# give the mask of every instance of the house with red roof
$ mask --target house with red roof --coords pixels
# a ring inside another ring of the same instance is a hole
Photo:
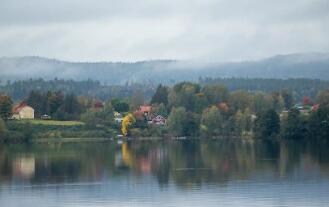
[[[13,114],[12,119],[19,119],[17,120],[24,119],[34,119],[34,109],[32,107],[27,105],[27,104],[23,102],[19,104],[15,106],[14,106],[13,110]]]
[[[146,115],[146,116],[150,114],[151,110],[151,106],[149,105],[144,105],[140,106],[140,107],[139,111]]]
[[[100,101],[96,101],[95,103],[94,101],[93,108],[96,112],[102,111],[104,107],[104,104]]]

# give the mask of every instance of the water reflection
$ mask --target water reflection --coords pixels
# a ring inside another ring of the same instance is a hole
[[[125,142],[120,145],[114,142],[98,144],[63,144],[41,145],[18,145],[0,146],[0,186],[15,184],[65,183],[80,182],[104,182],[116,179],[131,177],[138,179],[150,175],[155,178],[160,186],[164,187],[171,182],[182,189],[186,189],[210,185],[225,186],[228,181],[237,180],[241,181],[263,179],[272,180],[283,179],[304,179],[329,176],[329,147],[325,144],[290,142],[272,142],[233,140],[220,140],[214,141],[194,140],[192,141],[137,141]]]

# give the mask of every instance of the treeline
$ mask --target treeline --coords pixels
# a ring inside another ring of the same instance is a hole
[[[156,86],[151,84],[126,83],[125,85],[106,85],[102,84],[98,81],[90,80],[80,81],[57,79],[47,81],[42,79],[29,79],[29,80],[8,82],[0,87],[0,93],[7,94],[15,101],[23,100],[29,95],[31,91],[39,91],[43,92],[54,91],[60,91],[66,94],[72,93],[78,96],[83,96],[95,98],[99,99],[104,101],[113,98],[125,98],[130,97],[137,91],[141,92],[145,98],[150,98],[155,90]]]
[[[250,78],[211,78],[199,78],[199,83],[202,85],[223,85],[227,87],[231,91],[233,91],[241,89],[249,91],[258,91],[269,92],[285,90],[290,91],[293,95],[296,100],[301,100],[304,96],[308,96],[315,99],[319,91],[329,88],[329,81],[314,79],[299,78],[297,79],[272,79]]]
[[[293,92],[286,90],[275,91],[266,93],[264,92],[249,92],[245,90],[239,90],[230,92],[227,88],[221,85],[204,85],[188,82],[183,82],[170,87],[159,85],[151,100],[152,108],[154,113],[162,115],[167,118],[167,124],[162,127],[145,126],[145,117],[131,116],[127,116],[129,128],[128,136],[136,136],[134,137],[156,135],[161,136],[214,137],[251,137],[268,139],[281,137],[289,139],[302,139],[307,137],[317,139],[328,138],[329,132],[329,89],[319,92],[315,99],[305,96],[302,99],[301,103],[294,99]]]
[[[222,136],[243,136],[261,138],[274,138],[281,137],[291,139],[316,138],[316,139],[329,138],[329,89],[320,92],[314,100],[308,97],[304,97],[301,105],[296,105],[291,91],[285,91],[287,90],[268,93],[261,92],[253,93],[241,90],[230,92],[226,87],[219,85],[207,85],[203,86],[194,83],[184,82],[169,88],[160,85],[152,99],[153,104],[164,104],[168,110],[167,133],[174,136],[201,136],[205,137]]]
[[[28,97],[23,101],[28,105],[34,108],[35,112],[35,118],[39,118],[43,115],[47,115],[52,117],[53,119],[60,120],[78,120],[82,111],[84,110],[84,105],[80,102],[79,102],[77,97],[73,94],[65,94],[60,91],[51,92],[53,91],[43,92],[35,91],[31,91]]]
[[[124,128],[128,136],[136,137],[145,136],[159,136],[216,137],[239,137],[276,138],[280,137],[293,139],[314,138],[318,139],[329,138],[329,89],[320,91],[314,99],[307,96],[303,97],[301,102],[295,99],[292,91],[286,90],[281,90],[270,92],[251,92],[244,90],[231,91],[224,86],[215,84],[205,85],[188,82],[181,82],[171,87],[159,85],[148,103],[142,92],[137,90],[128,98],[112,98],[102,101],[89,97],[76,95],[59,91],[31,91],[24,101],[35,109],[36,117],[46,114],[57,120],[80,120],[85,123],[85,127],[95,130],[111,131],[115,130],[119,133],[121,128],[114,121],[114,113],[119,112],[128,118],[122,122],[128,124]],[[150,116],[143,113],[136,113],[142,104],[148,104],[152,105],[151,114],[163,116],[166,120],[166,124],[160,126],[149,124]],[[0,95],[0,114],[3,120],[7,120],[10,116],[13,101],[6,95]],[[1,121],[0,128],[5,125]]]
[[[123,85],[110,85],[102,84],[98,81],[90,80],[80,81],[56,79],[47,81],[42,79],[28,79],[30,80],[8,82],[0,87],[0,92],[8,95],[15,101],[22,100],[26,98],[32,90],[45,92],[50,91],[60,91],[66,94],[72,93],[78,96],[83,96],[95,98],[105,101],[114,98],[130,98],[133,94],[137,92],[142,94],[145,100],[150,100],[156,89],[156,85],[149,83],[131,83]],[[319,91],[323,90],[329,87],[329,81],[309,79],[289,79],[285,80],[281,79],[241,78],[200,78],[198,83],[202,86],[207,85],[224,85],[229,91],[244,90],[251,92],[257,92],[259,91],[268,93],[278,91],[289,91],[292,95],[294,99],[300,101],[305,95],[315,99]]]

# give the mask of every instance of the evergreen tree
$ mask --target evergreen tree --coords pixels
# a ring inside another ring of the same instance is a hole
[[[266,138],[270,138],[274,137],[279,133],[280,127],[280,120],[278,115],[274,109],[271,109],[258,115],[255,121],[254,133],[257,138],[261,138],[265,139]]]
[[[294,103],[294,99],[292,93],[286,90],[283,90],[281,93],[282,98],[283,98],[284,103],[284,107],[287,111],[288,110],[292,107],[293,107]]]
[[[3,121],[1,117],[0,118],[0,138],[3,136],[6,131],[6,126],[4,121]]]
[[[69,94],[64,97],[63,103],[61,107],[61,109],[65,114],[64,120],[65,119],[70,120],[77,119],[79,113],[80,115],[81,111],[80,105],[78,101],[76,96],[72,94]]]
[[[283,134],[284,138],[291,139],[300,139],[304,137],[305,135],[306,129],[304,124],[303,124],[299,110],[295,108],[293,108],[288,112],[288,116],[286,121],[284,125]]]
[[[44,93],[43,93],[36,91],[32,90],[29,95],[26,99],[25,102],[35,110],[35,117],[39,117],[42,115],[47,113],[47,104],[48,100],[47,99],[47,95]]]
[[[141,91],[136,90],[131,97],[130,102],[130,109],[133,111],[138,110],[140,106],[144,104],[144,98],[142,93],[141,92]]]
[[[196,94],[195,99],[195,104],[194,111],[197,113],[201,114],[203,110],[207,107],[208,107],[209,103],[205,95],[201,92],[201,93]]]
[[[199,133],[200,117],[201,116],[197,114],[192,112],[187,112],[186,115],[186,122],[184,124],[184,129],[183,131],[184,135],[189,136],[197,136]]]
[[[163,86],[161,84],[157,87],[156,91],[151,100],[151,104],[161,104],[161,103],[165,105],[165,107],[168,103],[168,91],[167,87]]]
[[[64,100],[64,96],[62,92],[60,91],[56,91],[58,92],[48,92],[47,95],[47,108],[48,114],[50,114],[52,116],[57,116],[59,112],[60,107],[62,106]]]
[[[13,103],[10,97],[6,95],[0,95],[0,117],[4,120],[6,120],[11,116],[12,112],[12,107]]]
[[[125,102],[121,100],[117,99],[112,99],[111,102],[112,107],[113,105],[114,110],[120,113],[123,112],[125,112],[129,111],[129,104],[128,104]]]
[[[329,140],[329,106],[320,106],[320,107],[316,112],[312,113],[311,118],[310,116],[309,124],[310,136],[312,136],[318,139],[325,139]]]

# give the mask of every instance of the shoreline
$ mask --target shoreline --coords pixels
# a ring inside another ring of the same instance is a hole
[[[107,138],[103,137],[105,138],[42,138],[32,139],[31,142],[33,144],[53,143],[78,143],[95,142],[108,142],[116,140],[113,138]]]
[[[207,137],[209,138],[201,137],[144,137],[134,138],[130,137],[124,138],[112,138],[114,137],[108,138],[105,137],[101,138],[75,138],[71,137],[73,138],[42,138],[32,139],[31,142],[33,144],[54,143],[82,143],[103,142],[110,142],[118,140],[127,141],[150,141],[169,140],[173,141],[188,140],[229,140],[227,139],[234,140],[255,140],[254,138],[248,137]]]

